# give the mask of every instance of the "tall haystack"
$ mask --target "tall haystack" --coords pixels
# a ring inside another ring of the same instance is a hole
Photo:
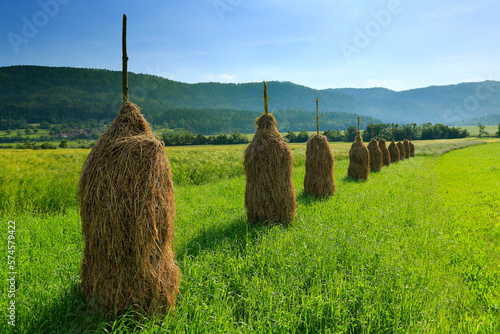
[[[400,160],[404,160],[406,157],[406,153],[404,145],[400,140],[396,145],[399,150],[400,154]]]
[[[410,152],[410,157],[415,157],[415,147],[413,143],[411,141],[411,134],[410,136],[410,140],[409,144]]]
[[[400,159],[400,152],[395,142],[394,137],[394,124],[393,126],[392,135],[392,139],[391,143],[388,148],[388,149],[390,156],[390,161],[393,162],[398,162]]]
[[[153,133],[136,105],[128,101],[127,57],[126,52],[126,15],[123,19],[123,105],[113,124],[109,128],[99,139],[84,163],[78,186],[78,192],[81,205],[81,216],[84,247],[81,269],[81,286],[87,302],[95,301],[100,311],[112,315],[118,315],[130,308],[144,312],[148,315],[165,314],[174,307],[180,276],[171,247],[174,236],[175,200],[172,176],[164,145]]]
[[[150,315],[156,312],[164,313],[173,308],[178,291],[179,271],[175,264],[171,245],[174,234],[175,198],[171,172],[163,143],[155,137],[135,104],[128,102],[123,105],[113,124],[99,139],[84,163],[79,183],[79,191],[84,249],[81,270],[81,286],[87,301],[95,300],[103,311],[118,314],[132,306],[138,306]]]
[[[264,81],[264,97],[265,113],[256,120],[257,129],[253,138],[244,153],[244,168],[246,176],[245,205],[247,212],[247,218],[250,223],[290,223],[294,218],[296,210],[296,203],[295,192],[292,180],[293,157],[289,148],[277,129],[274,116],[268,113],[267,101],[271,98],[267,98],[267,87]]]
[[[405,159],[408,159],[410,156],[410,148],[409,141],[405,138],[403,141],[403,143],[405,151]]]
[[[355,139],[354,143],[353,143],[349,152],[349,156],[350,162],[348,168],[348,176],[353,178],[367,180],[370,172],[370,154],[367,147],[366,147],[361,138],[359,127],[359,116],[358,119],[358,134]]]
[[[405,151],[405,159],[408,159],[410,156],[410,147],[409,142],[406,138],[406,130],[405,132],[405,138],[403,142],[404,147]]]
[[[325,196],[333,196],[335,191],[335,187],[333,171],[335,160],[326,137],[319,134],[319,119],[323,116],[319,116],[318,105],[319,100],[317,97],[316,102],[317,116],[316,114],[317,126],[317,134],[311,137],[308,141],[306,147],[306,166],[304,182],[304,192],[320,197]]]
[[[394,162],[398,162],[400,159],[400,152],[394,140],[392,140],[388,148],[388,150],[390,154],[390,161],[394,163]]]
[[[382,154],[383,162],[383,166],[390,166],[391,158],[388,150],[386,146],[386,142],[385,139],[381,138],[381,139],[378,143],[379,148]]]
[[[373,129],[373,121],[372,124],[372,137],[367,147],[369,151],[370,157],[370,171],[376,172],[381,170],[382,168],[383,162],[383,158],[382,153],[379,147],[377,142],[374,138]]]

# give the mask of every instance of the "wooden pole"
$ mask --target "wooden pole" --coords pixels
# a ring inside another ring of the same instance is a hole
[[[323,117],[324,116],[319,116],[319,101],[320,101],[318,97],[316,97],[316,117],[313,118],[316,118],[317,122],[317,135],[319,136],[320,132],[319,134],[319,119]]]
[[[265,80],[264,83],[264,96],[260,96],[264,98],[264,106],[265,110],[264,112],[267,116],[268,114],[268,100],[272,99],[271,98],[270,96],[268,99],[267,94],[267,86]]]
[[[374,129],[373,120],[372,118],[371,124],[372,136],[372,140],[374,137]]]
[[[128,77],[128,73],[127,64],[128,60],[126,44],[126,34],[127,18],[125,14],[123,16],[122,39],[122,77],[123,99],[123,103],[128,102],[129,98]]]
[[[392,139],[394,142],[394,122],[392,125]]]
[[[360,118],[358,115],[358,136],[360,136]]]

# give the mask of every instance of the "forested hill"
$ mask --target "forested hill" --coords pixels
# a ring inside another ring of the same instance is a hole
[[[458,122],[500,113],[500,83],[492,81],[426,88],[397,92],[379,88],[369,89],[337,89],[317,90],[287,82],[270,81],[267,86],[272,100],[268,103],[280,122],[281,129],[291,130],[314,129],[315,125],[310,113],[315,110],[314,100],[317,96],[321,99],[319,111],[327,116],[322,119],[323,128],[343,129],[356,123],[356,114],[365,115],[362,119],[363,126],[373,117],[384,122],[409,123],[439,122],[444,123]],[[29,123],[48,121],[54,123],[77,121],[113,119],[121,106],[121,71],[31,66],[0,67],[0,120],[24,119]],[[130,100],[140,105],[149,122],[166,125],[171,128],[182,128],[196,132],[211,133],[238,130],[248,132],[254,130],[253,121],[262,111],[262,83],[229,84],[211,83],[187,84],[149,75],[129,73]],[[247,129],[243,129],[243,124],[249,124]]]

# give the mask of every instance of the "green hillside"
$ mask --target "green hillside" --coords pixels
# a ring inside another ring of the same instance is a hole
[[[478,120],[487,125],[500,117],[500,96],[494,92],[500,91],[500,83],[493,81],[445,86],[436,86],[399,92],[382,88],[362,89],[335,89],[317,90],[287,82],[270,81],[268,86],[271,97],[270,107],[278,119],[280,130],[315,130],[315,123],[312,113],[315,109],[314,99],[319,96],[321,112],[327,116],[322,119],[322,129],[344,129],[356,123],[357,115],[363,115],[362,127],[366,126],[373,116],[376,122],[466,124]],[[105,70],[31,66],[0,67],[0,128],[14,127],[15,120],[24,120],[28,123],[64,123],[94,120],[99,121],[113,120],[121,104],[121,72]],[[149,122],[173,129],[180,128],[193,132],[201,132],[206,134],[237,131],[254,132],[253,120],[262,112],[262,83],[227,84],[215,83],[188,84],[150,75],[129,73],[130,99],[140,106]]]

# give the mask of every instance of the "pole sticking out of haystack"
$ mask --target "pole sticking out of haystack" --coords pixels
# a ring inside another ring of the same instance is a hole
[[[317,121],[317,133],[318,137],[320,135],[319,128],[319,119],[323,117],[324,116],[319,116],[319,101],[320,101],[318,97],[317,96],[315,101],[316,103],[316,117],[314,117]]]
[[[392,141],[389,146],[388,149],[390,156],[390,161],[393,162],[398,162],[400,159],[400,152],[395,142],[394,137],[394,132],[395,132],[394,128],[394,124],[392,124]]]
[[[126,42],[127,19],[126,15],[124,13],[123,17],[122,32],[122,77],[123,99],[123,103],[128,102],[129,98],[128,77],[128,60]]]
[[[292,180],[293,157],[289,148],[285,141],[279,133],[276,125],[277,123],[273,115],[268,113],[267,106],[267,86],[264,81],[264,113],[256,121],[257,129],[251,142],[245,150],[244,155],[244,168],[246,176],[245,205],[247,212],[247,218],[250,223],[279,224],[288,224],[292,222],[295,216],[296,208],[295,192]]]
[[[370,172],[370,155],[368,149],[363,142],[361,137],[360,130],[360,120],[358,116],[358,134],[355,139],[354,143],[353,143],[349,152],[349,156],[350,162],[348,168],[348,176],[357,179],[367,180]]]
[[[406,139],[407,133],[405,129],[405,138],[403,142],[404,147],[405,151],[405,159],[408,159],[410,156],[410,148],[409,141]]]
[[[306,150],[306,168],[304,182],[304,192],[318,197],[327,196],[333,196],[335,192],[335,185],[333,172],[335,160],[326,137],[319,134],[319,119],[324,116],[319,117],[319,99],[316,97],[316,106],[317,134],[313,136],[307,141]]]
[[[137,106],[130,102],[125,102],[113,123],[100,137],[85,161],[79,181],[78,190],[81,206],[81,217],[84,245],[80,284],[87,302],[94,301],[100,312],[112,317],[131,309],[151,315],[164,315],[174,308],[180,276],[172,248],[176,204],[171,170],[165,152],[165,146],[153,133]],[[124,89],[124,100],[127,95]]]
[[[269,114],[268,109],[268,102],[272,97],[267,98],[267,86],[265,80],[264,82],[264,94],[265,95],[261,96],[264,100],[264,114],[267,115]]]
[[[381,170],[382,168],[383,162],[383,158],[382,151],[381,151],[375,138],[374,139],[374,134],[373,127],[374,129],[373,121],[373,119],[371,124],[372,132],[372,137],[367,147],[369,151],[370,157],[370,171],[377,172]]]

